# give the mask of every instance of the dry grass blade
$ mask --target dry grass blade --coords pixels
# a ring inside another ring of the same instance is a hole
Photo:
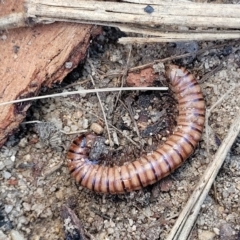
[[[61,97],[65,97],[71,95],[79,94],[84,93],[92,93],[103,92],[122,91],[129,91],[140,90],[145,91],[149,90],[160,91],[165,91],[169,89],[166,87],[124,87],[122,88],[110,88],[94,89],[82,90],[67,92],[54,94],[42,96],[39,96],[28,98],[19,99],[0,103],[0,106],[8,105],[9,104],[18,103],[35,100],[50,98]]]
[[[114,144],[111,138],[110,132],[109,129],[107,120],[103,105],[101,99],[98,92],[97,94],[96,92],[97,96],[102,112],[103,116],[107,131],[108,135],[109,142],[110,146],[113,146]],[[95,83],[93,78],[90,74],[90,78],[95,89]]]
[[[126,66],[121,77],[121,87],[123,87],[125,82],[126,82],[126,77],[128,72],[128,68],[130,60],[132,48],[132,46],[130,46],[128,57]],[[116,108],[119,99],[121,95],[121,91],[119,91],[119,92],[116,99],[114,106],[115,105]]]
[[[210,126],[209,128],[208,122],[210,115],[214,108],[215,108],[225,100],[228,95],[238,87],[240,86],[240,84],[236,84],[236,85],[229,89],[222,97],[217,100],[217,102],[213,104],[210,108],[206,110],[206,118],[205,123],[206,135],[207,149],[207,153],[209,159],[209,132]]]
[[[209,72],[204,75],[201,79],[201,80],[197,82],[202,83],[204,82],[217,72],[221,70],[223,67],[223,65],[221,64],[219,65],[215,68]]]
[[[198,50],[199,51],[194,51],[192,52],[179,55],[168,57],[161,59],[156,60],[153,62],[152,62],[142,65],[135,67],[129,69],[128,72],[132,72],[144,69],[148,67],[150,67],[154,65],[155,64],[162,62],[166,62],[174,60],[180,59],[191,56],[203,54],[205,52],[211,49],[218,49],[222,48],[227,45],[226,43],[222,44],[214,45]],[[227,43],[231,45],[233,45],[237,42],[235,41],[230,42],[232,43]]]
[[[184,208],[179,216],[166,240],[177,240],[179,239],[184,240],[188,239],[189,234],[199,213],[201,206],[205,199],[219,171],[226,157],[226,156],[235,140],[240,131],[240,110],[236,116],[229,130],[227,135],[223,141],[215,155],[213,160],[201,178],[199,183],[196,187]]]
[[[236,39],[240,38],[240,32],[236,30],[235,34],[234,32],[228,33],[199,33],[174,33],[176,32],[170,33],[162,33],[161,36],[153,37],[123,37],[118,40],[119,43],[124,44],[142,44],[151,43],[170,42],[174,42],[199,41],[212,41],[219,40],[224,39],[222,40],[232,39]],[[130,28],[128,32],[133,32]]]
[[[135,119],[134,120],[134,116],[133,111],[130,104],[127,104],[127,107],[123,101],[119,100],[120,102],[127,111],[128,112],[131,119],[134,125],[135,130],[139,139],[141,139],[140,133],[138,127],[138,126]]]

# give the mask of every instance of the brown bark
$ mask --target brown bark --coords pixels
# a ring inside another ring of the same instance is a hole
[[[42,86],[50,87],[53,83],[62,81],[65,76],[77,66],[79,62],[85,58],[88,47],[90,43],[91,36],[97,33],[96,29],[91,25],[84,25],[72,23],[55,23],[48,25],[40,25],[33,28],[21,28],[9,30],[0,34],[0,102],[4,102],[21,98],[33,96],[37,95]],[[0,106],[0,147],[3,145],[7,138],[19,125],[25,117],[27,109],[32,105],[29,101],[21,104],[15,104]],[[1,14],[21,10],[21,7],[15,8],[15,2],[21,5],[20,1],[7,1],[13,4],[1,4]],[[65,68],[65,62],[72,62],[72,68]]]

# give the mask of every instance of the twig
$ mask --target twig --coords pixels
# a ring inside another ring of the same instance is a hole
[[[61,89],[59,90],[64,89],[76,86],[85,84],[86,83],[90,81],[89,79],[85,79],[85,80],[78,81],[71,84],[69,84],[66,86],[62,88],[59,88]]]
[[[121,103],[124,107],[129,113],[130,116],[135,128],[135,130],[139,139],[141,139],[138,127],[133,115],[134,115],[133,112],[133,111],[129,102],[127,102],[127,106],[125,105],[123,101],[120,100]]]
[[[221,32],[215,33],[160,33],[158,34],[162,36],[154,37],[122,37],[117,41],[121,44],[139,44],[167,42],[176,42],[197,41],[210,41],[219,40],[236,39],[240,38],[240,31],[233,33],[219,33]]]
[[[104,109],[99,93],[96,93],[98,99],[102,112],[105,124],[107,131],[109,143],[110,146],[113,146],[114,144],[111,137],[108,125],[108,123]],[[92,74],[94,75],[96,74],[96,70],[91,61],[88,58],[88,62],[90,65],[92,70]],[[96,87],[95,82],[92,76],[93,75],[89,75],[92,83],[94,87],[95,89]]]
[[[202,77],[200,81],[197,82],[199,83],[203,83],[204,82],[217,72],[221,70],[223,67],[223,65],[221,64],[219,65],[209,72]]]
[[[191,56],[196,54],[198,52],[190,52],[192,53],[180,54],[182,55],[173,56],[161,59],[155,60],[152,62],[142,65],[136,67],[130,68],[128,72],[131,72],[144,69],[148,67],[154,66],[153,65],[161,62],[165,62],[178,59],[182,59],[182,58]]]
[[[201,34],[206,37],[210,35],[214,36],[220,33],[224,35],[230,34],[239,34],[240,32],[236,30],[222,30],[221,28],[221,33],[219,30],[213,29],[203,29],[199,30],[193,29],[188,29],[188,28],[184,30],[178,29],[174,29],[174,31],[171,27],[169,28],[165,26],[158,26],[158,28],[156,32],[156,27],[148,26],[147,27],[143,26],[136,26],[136,27],[132,25],[131,26],[124,24],[118,23],[114,26],[117,27],[122,31],[125,32],[129,32],[141,34],[145,36],[154,36],[159,37],[161,38],[165,36],[165,37],[172,38],[170,41],[174,38],[174,35],[176,37],[175,41],[176,40],[183,37],[188,35],[189,33],[190,35],[192,40],[196,39],[196,37],[200,37]]]
[[[114,144],[111,138],[111,137],[109,129],[107,120],[103,105],[101,99],[98,92],[97,94],[96,92],[97,96],[102,112],[103,116],[107,131],[108,134],[109,144],[111,146],[115,145]],[[89,75],[91,80],[94,87],[95,89],[96,87],[96,86],[92,76],[90,75]]]
[[[71,135],[75,134],[84,133],[88,131],[86,130],[81,130],[77,131],[67,132],[63,130],[60,130],[60,132],[66,135]]]
[[[224,101],[226,97],[233,91],[238,87],[240,86],[240,83],[239,83],[235,85],[231,88],[223,95],[222,96],[222,97],[218,99],[216,103],[215,103],[210,107],[211,108],[206,110],[206,117],[205,124],[206,134],[207,150],[207,154],[209,158],[209,127],[208,123],[210,115],[214,108],[218,106],[218,105],[222,103],[223,99]]]
[[[177,213],[173,215],[164,219],[167,221],[171,220],[179,216],[179,213]]]
[[[210,165],[206,170],[204,174],[201,178],[199,183],[196,187],[184,208],[179,216],[166,240],[186,240],[188,237],[192,227],[197,217],[200,210],[201,206],[205,199],[211,187],[213,182],[217,175],[226,157],[228,152],[235,140],[240,130],[240,112],[239,110],[229,130],[227,135],[223,141],[215,155],[213,160]]]
[[[204,48],[197,51],[194,51],[189,53],[173,56],[161,59],[155,60],[152,62],[142,65],[135,67],[129,69],[128,72],[131,72],[144,69],[148,67],[150,67],[157,63],[170,61],[180,59],[187,57],[193,56],[195,55],[199,55],[209,50],[214,48],[217,49],[221,48],[227,45],[226,44],[226,43],[223,44],[215,45]],[[232,45],[236,43],[236,41],[234,41],[233,40]]]
[[[45,123],[43,121],[35,120],[31,121],[23,122],[20,124],[34,124]]]
[[[125,82],[128,71],[128,67],[129,65],[130,59],[132,48],[132,46],[130,46],[128,57],[126,66],[123,72],[121,80],[121,86],[122,88]],[[120,96],[121,95],[121,91],[119,91],[117,97],[115,104],[115,108],[117,104]]]
[[[63,161],[61,161],[59,162],[53,166],[47,168],[42,174],[43,179],[44,179],[59,169],[60,169],[63,164]]]
[[[53,94],[49,95],[39,96],[29,98],[25,98],[14,100],[13,100],[6,102],[0,103],[0,106],[2,106],[15,103],[19,103],[27,101],[43,99],[49,98],[60,97],[65,97],[71,95],[85,93],[107,92],[118,91],[128,91],[141,90],[145,91],[150,90],[161,91],[165,91],[169,89],[166,87],[125,87],[121,88],[117,87],[119,88],[108,88],[96,89],[92,89],[84,90],[86,89],[81,90],[68,92]]]
[[[217,102],[212,105],[208,111],[209,113],[213,112],[211,111],[220,104],[221,104],[223,100],[225,100],[226,97],[234,90],[238,87],[240,86],[240,83],[239,83],[235,85],[228,90],[222,97],[217,100]]]

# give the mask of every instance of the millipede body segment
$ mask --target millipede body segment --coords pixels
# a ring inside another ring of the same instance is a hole
[[[178,110],[177,125],[172,134],[163,145],[161,145],[154,151],[146,155],[143,155],[134,161],[122,166],[106,167],[90,161],[88,156],[93,142],[95,141],[95,135],[91,133],[77,137],[73,142],[67,154],[69,171],[79,184],[92,190],[97,192],[115,194],[120,194],[140,189],[146,186],[154,183],[168,175],[181,165],[193,152],[199,141],[203,130],[205,115],[205,105],[203,95],[200,87],[193,75],[188,72],[185,68],[181,68],[175,65],[169,65],[166,71],[166,75],[169,81],[169,86],[173,92],[178,103]]]

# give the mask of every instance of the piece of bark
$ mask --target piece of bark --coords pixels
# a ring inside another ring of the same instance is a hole
[[[149,68],[142,69],[139,73],[133,72],[128,74],[126,81],[126,82],[128,86],[137,87],[144,87],[153,86],[154,80],[155,82],[158,78],[158,74],[155,74],[153,68],[149,67]]]
[[[55,23],[48,25],[40,25],[33,28],[22,28],[5,31],[0,34],[0,103],[8,101],[37,95],[43,86],[51,87],[52,83],[61,82],[65,76],[77,66],[80,61],[84,59],[91,40],[93,36],[100,32],[100,28],[96,29],[93,25],[84,25],[72,23]],[[32,105],[29,101],[24,103],[8,105],[0,107],[0,148],[8,138],[26,116],[27,109]],[[1,4],[2,8],[6,6],[6,10],[1,8],[1,14],[9,12],[9,8],[14,9],[14,4]]]
[[[82,240],[86,240],[85,234],[84,232],[83,225],[79,218],[78,218],[73,210],[65,204],[64,204],[61,209],[61,214],[64,224],[65,239],[72,240],[77,239]]]

